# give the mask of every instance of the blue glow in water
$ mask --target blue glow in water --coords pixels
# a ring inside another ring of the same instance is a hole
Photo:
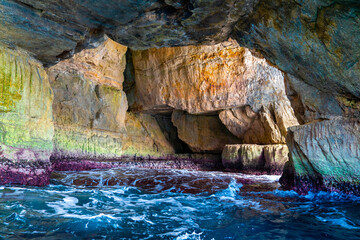
[[[172,170],[123,169],[80,172],[55,173],[51,186],[42,188],[34,187],[0,187],[0,239],[176,239],[318,239],[360,239],[360,198],[336,193],[311,193],[306,196],[301,196],[294,192],[280,190],[277,181],[279,176],[255,176],[239,174]]]

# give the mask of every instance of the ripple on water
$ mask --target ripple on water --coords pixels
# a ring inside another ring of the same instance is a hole
[[[229,173],[174,170],[114,169],[97,171],[56,173],[52,181],[52,185],[43,188],[35,187],[0,187],[0,236],[6,239],[32,238],[41,239],[99,239],[103,238],[116,239],[268,239],[355,239],[360,238],[360,202],[358,197],[333,193],[310,193],[304,197],[292,191],[281,191],[277,182],[279,176],[257,176]]]

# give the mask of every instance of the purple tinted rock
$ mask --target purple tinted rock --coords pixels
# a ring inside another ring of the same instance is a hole
[[[29,185],[36,186],[43,186],[49,184],[50,177],[52,169],[50,162],[41,161],[31,162],[22,161],[16,162],[12,162],[8,160],[3,160],[0,164],[0,185],[11,184]]]

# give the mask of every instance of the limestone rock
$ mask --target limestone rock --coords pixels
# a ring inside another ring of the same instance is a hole
[[[148,156],[151,158],[158,158],[165,157],[170,154],[174,154],[175,152],[172,146],[166,138],[156,120],[153,116],[147,114],[137,113],[127,113],[126,118],[126,132],[122,134],[121,138],[123,145],[123,155],[131,157],[134,156]]]
[[[222,162],[225,168],[229,170],[235,170],[255,173],[260,172],[276,174],[282,173],[284,165],[288,160],[288,150],[287,146],[282,144],[270,145],[243,144],[242,144],[238,144],[234,145],[226,145],[222,153]]]
[[[192,115],[179,111],[174,111],[172,115],[172,120],[173,124],[177,127],[178,131],[178,137],[187,144],[193,152],[216,152],[220,153],[226,144],[237,143],[241,142],[236,137],[231,134],[221,122],[217,116],[197,115]]]
[[[18,49],[10,50],[6,46],[0,45],[0,148],[0,184],[11,183],[41,185],[47,184],[49,180],[50,169],[49,158],[53,149],[53,141],[54,125],[52,119],[52,109],[53,93],[50,86],[46,72],[40,63],[23,51]],[[39,167],[37,171],[35,165]]]
[[[111,86],[122,89],[124,78],[124,73],[126,62],[125,54],[127,50],[127,47],[117,43],[107,38],[105,42],[94,48],[84,50],[76,54],[71,58],[63,61],[57,65],[57,68],[60,72],[61,70],[66,71],[70,68],[75,69],[83,74],[86,78],[90,79],[94,82],[99,84]]]
[[[54,62],[59,58],[71,56],[72,53],[89,45],[105,32],[113,39],[118,42],[133,48],[142,49],[153,47],[178,46],[195,44],[200,43],[209,44],[226,40],[229,36],[233,26],[240,18],[245,19],[250,14],[257,0],[237,1],[233,0],[215,1],[211,0],[181,1],[165,1],[155,0],[139,1],[99,0],[95,1],[65,0],[60,2],[55,0],[21,0],[17,1],[3,0],[0,3],[0,41],[19,46],[29,51],[44,62]]]
[[[302,0],[295,3],[284,0],[266,0],[260,2],[247,22],[241,21],[234,27],[234,38],[238,40],[241,45],[259,50],[265,57],[285,72],[290,74],[321,91],[331,95],[347,97],[354,100],[360,98],[360,64],[358,60],[360,56],[360,25],[358,13],[358,1],[348,1]]]
[[[90,49],[74,55],[71,59],[65,60],[48,69],[50,80],[54,93],[54,101],[53,108],[54,112],[55,132],[54,140],[55,148],[52,157],[53,161],[68,159],[112,159],[135,155],[142,156],[150,155],[157,156],[175,152],[166,140],[156,121],[153,117],[145,115],[134,115],[127,113],[127,103],[126,94],[122,91],[123,73],[125,66],[125,56],[126,48],[108,39],[107,41],[94,49]]]
[[[303,193],[304,192],[320,190],[329,191],[341,191],[348,193],[360,195],[359,183],[360,179],[360,174],[358,170],[360,166],[360,123],[359,119],[335,118],[335,119],[318,122],[289,128],[288,139],[288,145],[290,153],[290,160],[285,168],[281,181],[282,185]]]
[[[233,134],[242,140],[243,143],[256,144],[268,144],[285,143],[285,140],[287,131],[287,127],[293,126],[298,124],[291,107],[282,107],[278,105],[275,105],[275,109],[270,105],[270,110],[264,107],[257,113],[251,110],[249,106],[242,107],[234,109],[222,111],[219,115],[220,119]]]
[[[154,49],[132,52],[136,83],[135,90],[137,108],[144,111],[169,111],[173,109],[186,111],[192,114],[204,113],[246,105],[250,105],[254,112],[258,112],[263,105],[267,106],[271,103],[277,102],[287,104],[286,107],[291,107],[286,97],[283,74],[275,68],[267,64],[266,60],[255,56],[247,49],[240,47],[234,40],[211,46],[196,46]]]

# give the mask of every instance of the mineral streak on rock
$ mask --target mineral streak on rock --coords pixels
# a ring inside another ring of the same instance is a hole
[[[53,145],[52,140],[54,131],[54,127],[52,119],[52,107],[53,95],[46,72],[40,63],[21,50],[11,50],[6,46],[0,45],[0,166],[0,184],[12,183],[38,185],[43,185],[48,183],[48,176],[45,175],[50,173],[50,168],[49,158],[53,149]]]
[[[289,128],[288,139],[287,143],[290,153],[290,159],[285,168],[284,173],[280,181],[283,186],[290,188],[302,193],[306,193],[309,191],[319,190],[330,191],[341,191],[347,193],[360,195],[359,183],[360,179],[360,174],[358,170],[360,166],[360,123],[359,119],[335,118],[335,119],[318,122]]]
[[[136,85],[135,95],[137,107],[143,111],[149,110],[154,112],[174,109],[186,111],[192,114],[204,113],[248,105],[257,113],[262,107],[276,102],[290,106],[285,94],[284,77],[283,73],[267,63],[265,59],[254,56],[248,49],[240,47],[234,40],[223,43],[211,46],[194,46],[154,49],[139,51],[132,51]]]
[[[267,145],[245,144],[235,144],[233,145],[226,145],[222,153],[222,161],[223,165],[227,170],[234,171],[238,171],[250,173],[260,173],[281,174],[283,170],[284,165],[288,160],[288,150],[287,146],[283,144]]]
[[[170,154],[174,151],[163,135],[155,119],[151,115],[126,113],[128,108],[126,96],[122,90],[123,74],[125,67],[125,47],[109,39],[97,47],[75,54],[73,58],[61,62],[48,69],[52,87],[54,91],[54,102],[53,106],[54,112],[55,132],[54,139],[55,149],[52,155],[52,160],[63,159],[115,159],[130,155],[146,155],[150,154],[158,156],[162,154]]]

